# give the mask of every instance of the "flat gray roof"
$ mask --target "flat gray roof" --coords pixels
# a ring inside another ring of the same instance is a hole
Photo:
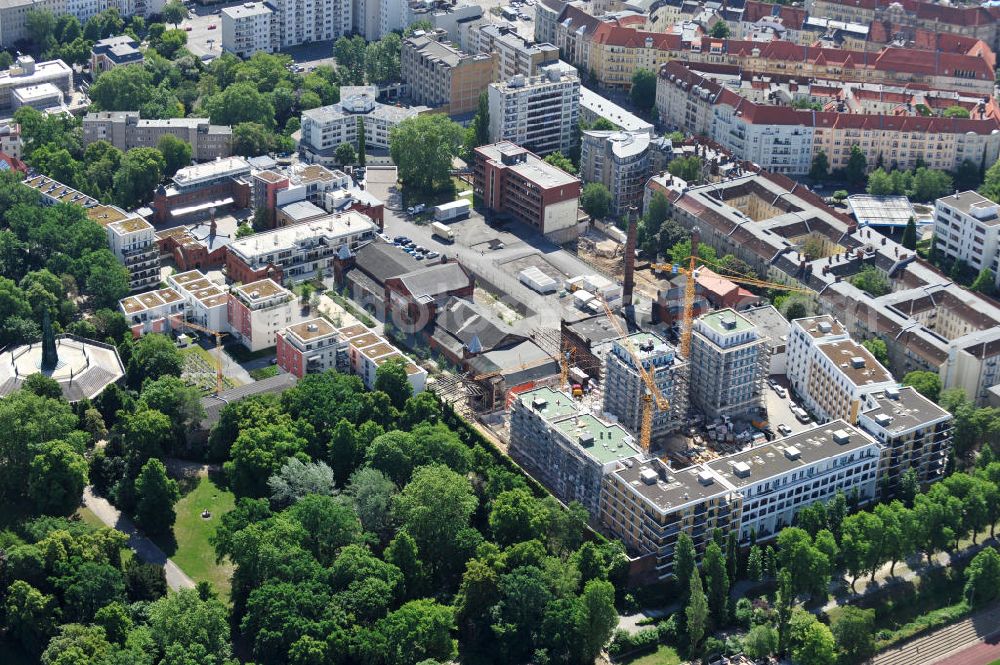
[[[635,461],[630,464],[625,461],[623,467],[615,472],[634,492],[663,512],[671,512],[687,504],[731,493],[732,489],[714,473],[701,466],[692,466],[676,472],[660,460],[654,458],[642,463]],[[704,477],[704,483],[699,477]]]
[[[975,208],[987,208],[992,207],[996,209],[997,204],[974,191],[970,190],[943,197],[936,201],[965,213],[972,215]],[[1000,216],[995,213],[984,218],[976,218],[982,222],[991,225],[1000,224]]]
[[[893,391],[878,392],[871,395],[870,399],[875,402],[875,406],[861,413],[870,418],[890,433],[899,433],[915,429],[951,416],[948,412],[916,391],[913,387],[906,386]],[[880,416],[887,416],[892,420],[884,425],[878,421]]]

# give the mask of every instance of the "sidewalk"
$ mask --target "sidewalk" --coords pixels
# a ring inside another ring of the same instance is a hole
[[[128,545],[139,558],[148,563],[164,567],[168,587],[173,590],[188,589],[195,589],[195,583],[148,538],[140,534],[129,518],[125,516],[108,501],[93,494],[90,486],[84,488],[83,501],[84,505],[94,513],[104,524],[121,532],[128,536]]]

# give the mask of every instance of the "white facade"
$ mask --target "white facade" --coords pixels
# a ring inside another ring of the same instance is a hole
[[[829,314],[793,320],[791,324],[788,345],[787,374],[790,385],[801,398],[804,406],[822,421],[842,419],[852,423],[857,423],[864,396],[895,387],[897,383],[888,371],[860,344],[851,339],[841,324]]]
[[[576,75],[564,72],[558,66],[543,68],[541,75],[533,77],[516,76],[505,82],[490,84],[489,91],[490,142],[509,141],[544,156],[557,150],[567,155],[573,146],[573,132],[579,121],[580,105],[580,81]]]
[[[352,24],[352,0],[269,0],[269,4],[275,8],[276,18],[271,30],[276,33],[277,43],[281,48],[320,41],[334,40],[351,32]]]
[[[977,272],[985,268],[989,268],[997,279],[1000,248],[1000,205],[973,191],[966,191],[938,199],[935,203],[934,231],[935,235],[935,250],[953,260],[962,260]]]
[[[247,58],[258,52],[272,53],[276,50],[277,35],[273,31],[274,12],[264,3],[248,2],[242,5],[223,9],[221,15],[222,49],[243,58]]]
[[[227,304],[229,327],[233,336],[252,352],[275,346],[278,332],[292,324],[295,304],[294,294],[270,279],[265,279],[235,288],[230,291]]]
[[[139,216],[127,216],[123,219],[112,222],[105,226],[111,251],[128,268],[130,275],[130,288],[134,291],[147,289],[159,282],[159,251],[155,243],[155,235],[153,226]]]
[[[228,330],[228,290],[211,281],[198,269],[168,276],[167,283],[184,298],[186,304],[184,320],[210,330],[224,332]]]

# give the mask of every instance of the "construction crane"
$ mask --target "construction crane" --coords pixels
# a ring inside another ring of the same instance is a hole
[[[693,325],[693,313],[696,290],[697,267],[700,262],[719,271],[719,276],[735,283],[765,288],[810,294],[815,292],[811,289],[737,275],[731,275],[729,269],[721,264],[698,257],[699,236],[697,231],[693,231],[691,239],[691,254],[686,260],[688,265],[684,267],[673,264],[662,264],[650,263],[650,269],[654,271],[667,272],[676,272],[686,276],[682,320],[682,329],[680,345],[680,353],[685,358],[690,358],[690,344]]]
[[[219,331],[210,329],[188,321],[178,316],[175,316],[170,319],[180,327],[188,327],[214,336],[215,342],[216,382],[215,395],[218,396],[223,391],[222,352],[222,345],[221,338],[224,333]]]
[[[599,297],[605,311],[606,316],[620,338],[621,343],[632,358],[646,389],[642,397],[642,407],[640,435],[640,444],[644,452],[650,451],[654,401],[659,412],[665,412],[669,410],[669,402],[660,392],[650,371],[643,365],[640,355],[632,344],[628,334],[604,298]]]

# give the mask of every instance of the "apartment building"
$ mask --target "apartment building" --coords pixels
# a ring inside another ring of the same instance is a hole
[[[559,50],[551,43],[534,43],[520,36],[515,27],[507,24],[485,23],[470,32],[473,52],[495,54],[495,66],[492,80],[508,80],[518,75],[529,77],[538,75],[542,68],[559,63]]]
[[[573,132],[579,121],[580,80],[575,74],[566,72],[556,65],[543,68],[541,75],[529,77],[518,75],[502,82],[492,83],[489,87],[490,140],[494,142],[509,141],[543,156],[556,151],[568,154],[573,146]]]
[[[935,237],[935,250],[953,261],[963,261],[971,268],[978,272],[985,268],[991,270],[996,280],[1000,284],[1000,272],[998,262],[1000,258],[1000,205],[974,191],[965,191],[937,199],[935,203],[934,231]]]
[[[225,332],[229,329],[228,308],[228,289],[208,279],[204,273],[197,269],[167,276],[167,284],[181,295],[186,304],[183,320],[213,331]]]
[[[632,207],[641,208],[646,183],[653,172],[653,159],[651,153],[657,149],[656,143],[648,133],[643,131],[586,130],[581,133],[580,176],[584,182],[598,182],[604,184],[611,194],[611,213],[623,219]]]
[[[827,502],[839,491],[855,497],[860,506],[875,500],[881,450],[879,443],[843,420],[836,419],[828,423],[805,431],[709,462],[704,465],[741,495],[742,503],[739,525],[739,543],[747,545],[753,536],[758,542],[775,537],[781,529],[792,524],[797,512],[805,506],[817,502]]]
[[[219,211],[231,206],[238,208],[249,207],[250,191],[248,180],[252,170],[248,161],[241,157],[231,156],[189,166],[179,169],[173,176],[169,185],[158,187],[154,192],[152,205],[155,222],[160,224],[177,223],[184,219],[214,210]]]
[[[294,294],[271,279],[264,279],[235,287],[230,290],[227,302],[227,313],[230,330],[234,338],[252,352],[275,346],[278,332],[286,328],[292,323],[295,300]]]
[[[241,5],[224,8],[221,13],[222,49],[243,58],[248,58],[257,52],[272,53],[279,49],[279,35],[273,30],[275,22],[275,11],[263,2],[247,2]]]
[[[539,388],[518,394],[511,407],[509,451],[512,457],[535,478],[544,484],[563,502],[577,501],[586,508],[593,524],[599,523],[600,499],[604,477],[619,468],[625,459],[639,459],[640,452],[631,435],[619,425],[604,423],[592,415],[581,411],[574,400],[565,393],[548,388]]]
[[[346,365],[339,371],[347,371],[360,377],[367,390],[374,390],[378,368],[389,360],[402,362],[414,395],[421,393],[426,388],[427,371],[411,361],[394,346],[385,339],[362,325],[357,324],[339,329],[339,333],[347,344],[347,352]]]
[[[127,35],[120,35],[115,37],[111,37],[95,42],[91,49],[91,73],[95,78],[100,73],[107,71],[115,67],[133,64],[143,64],[144,56],[137,42],[131,37]]]
[[[792,320],[788,345],[787,376],[792,389],[801,397],[803,405],[822,421],[841,419],[851,423],[857,422],[865,395],[895,387],[897,383],[885,367],[880,364],[865,347],[851,339],[841,323],[829,314]]]
[[[605,414],[614,418],[630,431],[636,433],[641,431],[643,406],[647,388],[636,365],[633,355],[637,356],[644,369],[651,374],[660,395],[668,401],[669,408],[662,412],[653,402],[651,439],[654,443],[677,430],[682,424],[687,412],[689,363],[678,355],[674,347],[654,333],[641,332],[631,334],[626,338],[614,340],[606,357],[603,383],[604,397],[603,409]]]
[[[126,297],[119,301],[119,309],[125,317],[132,335],[136,338],[149,333],[168,333],[171,329],[171,319],[184,316],[186,305],[183,297],[172,288],[165,288]]]
[[[507,141],[475,148],[474,179],[474,192],[482,198],[482,204],[493,214],[507,215],[548,236],[573,235],[578,219],[578,208],[581,184],[578,178],[546,162],[530,151]]]
[[[272,38],[271,43],[281,49],[293,46],[323,41],[331,41],[350,33],[352,28],[352,13],[353,9],[351,0],[268,0],[268,5],[274,12],[271,25]]]
[[[694,321],[691,339],[691,356],[690,399],[693,405],[704,413],[707,419],[712,420],[728,417],[759,417],[764,407],[765,383],[769,368],[769,350],[766,340],[751,321],[732,309],[725,309],[703,315]]]
[[[277,366],[300,379],[308,373],[320,373],[337,367],[338,355],[346,355],[346,344],[342,339],[335,327],[324,318],[314,318],[288,326],[276,334],[276,346]]]
[[[589,123],[595,123],[599,118],[610,122],[622,131],[633,133],[645,133],[653,137],[655,130],[653,124],[637,116],[609,99],[590,89],[581,86],[580,93],[580,120]]]
[[[22,159],[24,142],[22,138],[20,125],[12,121],[4,124],[0,124],[0,151],[8,156],[18,160]]]
[[[125,214],[120,218],[105,225],[110,249],[129,272],[130,291],[146,290],[160,282],[159,250],[155,240],[155,234],[153,226],[139,215]]]
[[[0,6],[0,47],[11,48],[18,42],[29,38],[26,20],[29,11],[33,9],[50,11],[55,15],[69,14],[75,16],[81,25],[104,10],[113,8],[117,10],[120,16],[127,20],[135,15],[146,17],[160,14],[166,0],[5,0]]]
[[[409,84],[410,96],[414,102],[430,107],[443,107],[443,111],[451,115],[461,115],[477,110],[479,98],[492,80],[496,55],[493,51],[473,54],[465,53],[446,41],[448,34],[443,29],[429,32],[418,31],[403,41],[401,51],[401,73],[403,81]]]
[[[227,246],[226,265],[227,276],[232,281],[247,283],[268,277],[282,283],[290,283],[326,273],[331,267],[333,259],[340,254],[353,252],[375,238],[376,227],[370,219],[355,211],[346,211],[302,224],[279,228],[233,241]]]
[[[304,160],[329,166],[336,166],[335,149],[344,142],[358,148],[358,123],[363,124],[367,148],[388,150],[390,130],[404,120],[427,110],[424,106],[405,108],[377,102],[378,90],[376,86],[343,86],[341,90],[341,101],[336,104],[307,110],[302,113],[301,124],[300,155]]]
[[[859,418],[859,427],[880,442],[884,446],[879,473],[878,494],[881,499],[887,499],[897,495],[902,475],[912,468],[921,486],[925,487],[944,477],[952,441],[952,415],[910,387],[899,387],[868,395]]]
[[[992,94],[994,74],[990,60],[992,52],[974,54],[937,52],[931,57],[918,50],[888,46],[876,52],[799,45],[789,41],[768,39],[763,41],[706,38],[702,32],[678,26],[670,32],[652,32],[636,28],[627,17],[607,16],[597,19],[579,6],[566,4],[556,24],[556,46],[560,48],[564,59],[582,71],[592,72],[601,85],[628,90],[633,73],[641,67],[656,71],[665,61],[684,60],[697,63],[739,66],[763,74],[877,83],[919,83],[934,89],[952,90],[986,96]]]
[[[773,173],[800,175],[808,173],[815,155],[822,150],[827,156],[831,169],[846,168],[853,145],[857,145],[868,155],[880,156],[887,166],[910,170],[918,164],[941,170],[956,170],[964,161],[993,163],[1000,156],[1000,119],[995,115],[970,118],[952,118],[920,115],[912,104],[887,102],[884,106],[855,104],[856,109],[847,108],[855,98],[846,102],[831,100],[830,110],[818,111],[797,109],[787,104],[777,105],[770,99],[758,102],[742,95],[742,91],[724,83],[739,75],[736,67],[713,67],[713,77],[694,71],[688,63],[670,62],[661,67],[658,79],[656,107],[661,118],[669,118],[669,124],[685,132],[708,137],[730,151],[739,159],[752,162]],[[892,94],[876,93],[883,101],[895,98]],[[869,169],[874,169],[879,159],[870,159]]]
[[[15,90],[37,86],[49,83],[65,96],[69,96],[73,89],[73,70],[61,60],[55,60],[36,63],[31,56],[23,55],[18,57],[14,64],[6,70],[0,71],[0,110],[9,110],[15,106]]]
[[[193,161],[208,161],[230,156],[232,152],[232,129],[228,126],[211,124],[208,118],[141,119],[139,111],[126,111],[114,112],[103,111],[87,113],[82,122],[84,146],[99,140],[107,141],[124,152],[136,147],[157,147],[161,138],[168,133],[191,145]]]
[[[711,469],[699,465],[676,471],[656,457],[645,461],[627,460],[614,472],[606,475],[601,500],[601,522],[605,531],[623,542],[628,553],[634,558],[629,576],[637,581],[654,581],[669,578],[673,573],[675,547],[681,532],[691,537],[697,553],[702,554],[716,528],[728,533],[739,528],[741,516],[741,496]]]

